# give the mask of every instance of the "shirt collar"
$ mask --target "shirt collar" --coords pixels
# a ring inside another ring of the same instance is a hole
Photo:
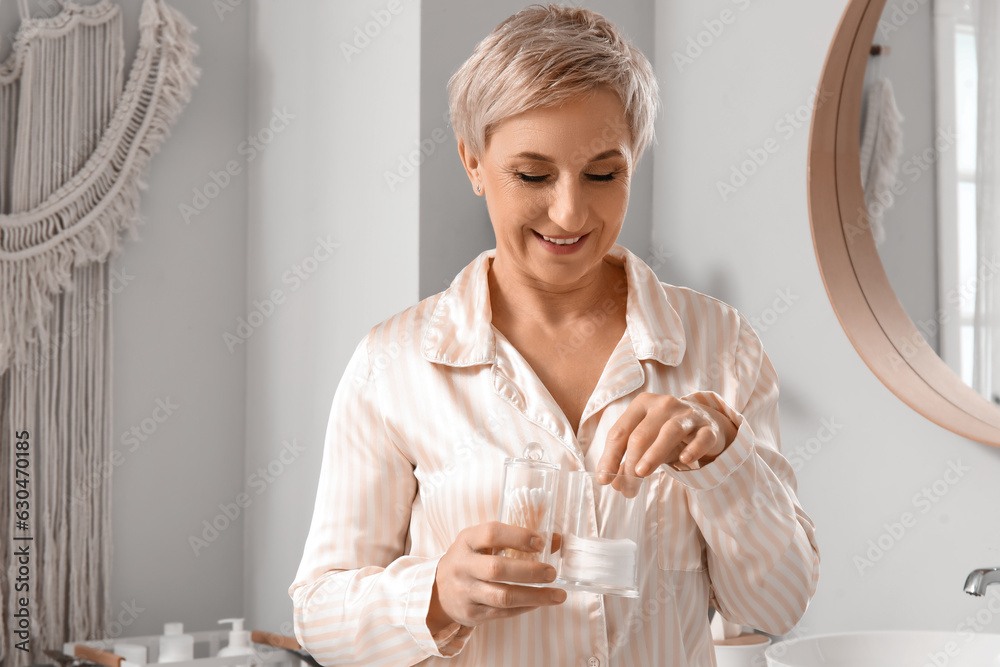
[[[492,324],[492,311],[489,298],[488,272],[490,259],[496,256],[496,247],[483,252],[460,272],[438,300],[422,339],[422,357],[432,362],[461,367],[494,362],[496,358],[496,341]],[[625,268],[628,281],[628,294],[626,310],[627,330],[637,359],[655,359],[668,366],[676,366],[683,357],[686,345],[682,320],[668,300],[663,286],[651,268],[630,250],[616,243],[609,251],[607,257]]]

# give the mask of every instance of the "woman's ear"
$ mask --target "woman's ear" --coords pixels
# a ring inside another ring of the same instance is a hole
[[[471,183],[472,183],[474,190],[477,186],[481,187],[482,181],[480,173],[480,164],[478,159],[466,145],[463,138],[458,138],[458,152]]]

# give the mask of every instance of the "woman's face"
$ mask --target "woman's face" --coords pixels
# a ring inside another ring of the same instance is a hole
[[[474,184],[481,182],[497,241],[497,254],[494,264],[550,287],[573,287],[588,273],[600,268],[604,257],[617,240],[626,213],[632,169],[630,133],[620,98],[608,89],[600,89],[592,95],[557,107],[531,110],[505,119],[491,134],[482,160],[475,160],[460,143],[459,149]],[[580,239],[571,245],[560,245],[544,240],[543,236],[564,240]]]

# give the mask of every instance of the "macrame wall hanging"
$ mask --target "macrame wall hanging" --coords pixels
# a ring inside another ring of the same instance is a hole
[[[188,101],[200,71],[192,63],[197,50],[188,20],[161,0],[142,1],[139,46],[126,83],[124,79],[124,46],[120,8],[108,0],[86,5],[60,1],[56,16],[31,19],[27,0],[18,0],[22,20],[8,59],[0,64],[0,490],[0,664],[12,667],[47,661],[43,649],[61,649],[63,641],[106,636],[113,623],[110,596],[111,549],[110,462],[112,447],[112,341],[108,260],[122,250],[121,232],[136,228],[144,169]],[[16,550],[28,543],[30,654],[18,649],[14,619],[21,607],[15,587],[19,564]],[[27,485],[15,484],[18,440],[28,441]],[[15,522],[19,488],[30,489],[27,523]]]

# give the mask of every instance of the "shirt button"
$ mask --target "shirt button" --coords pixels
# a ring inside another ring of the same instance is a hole
[[[596,657],[593,656],[589,658],[588,663],[588,667],[600,667],[600,660]]]

